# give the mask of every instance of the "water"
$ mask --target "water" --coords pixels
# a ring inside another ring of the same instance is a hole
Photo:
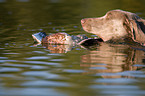
[[[81,46],[77,46],[59,45],[56,46],[52,45],[42,45],[36,46],[33,44],[33,40],[31,36],[34,33],[42,31],[48,33],[66,32],[71,35],[81,34],[85,34],[89,36],[94,36],[83,31],[80,24],[80,20],[85,17],[96,17],[104,15],[108,11],[114,9],[121,9],[133,12],[137,14],[143,18],[145,17],[144,6],[145,0],[90,0],[73,0],[68,2],[68,0],[0,0],[0,39],[1,37],[0,46],[0,96],[103,96],[145,96],[145,55],[144,51],[132,48],[130,46],[122,44],[109,44],[103,43],[102,45],[92,48],[93,50],[86,49]]]

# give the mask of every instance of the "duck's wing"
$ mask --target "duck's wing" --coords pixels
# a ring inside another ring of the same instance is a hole
[[[67,33],[63,33],[59,32],[61,33],[50,34],[52,35],[47,36],[43,39],[42,43],[56,44],[72,44],[73,40],[72,41],[71,35],[70,37]]]

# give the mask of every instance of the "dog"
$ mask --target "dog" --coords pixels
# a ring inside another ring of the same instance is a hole
[[[86,32],[92,33],[98,36],[105,42],[109,41],[118,42],[124,42],[128,41],[131,42],[135,42],[140,45],[145,46],[145,20],[141,18],[137,15],[134,13],[129,12],[121,10],[112,10],[108,12],[102,17],[96,18],[86,18],[81,20],[81,24],[83,28]]]

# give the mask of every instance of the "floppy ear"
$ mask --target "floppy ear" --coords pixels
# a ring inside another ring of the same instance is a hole
[[[130,21],[126,15],[125,17],[125,22],[124,20],[125,30],[126,28],[129,36],[130,37],[131,37],[133,41],[134,41],[141,44],[142,45],[144,45],[145,43],[145,27],[144,23],[145,23],[142,19],[137,20],[137,19],[136,17],[133,21],[133,19],[131,20]]]
[[[136,20],[132,20],[131,22],[132,28],[131,28],[133,36],[132,39],[136,42],[141,43],[139,44],[144,45],[145,41],[145,24],[144,26],[143,22],[139,22]]]

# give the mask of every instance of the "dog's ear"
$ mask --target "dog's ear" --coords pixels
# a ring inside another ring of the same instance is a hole
[[[144,23],[145,25],[144,19],[143,21],[140,17],[139,19],[135,18],[130,20],[126,15],[124,18],[124,23],[123,24],[130,38],[131,36],[132,40],[136,42],[142,44],[140,45],[144,45],[145,43],[145,27]]]
[[[132,39],[136,42],[141,43],[139,44],[144,45],[145,43],[145,26],[141,20],[140,22],[136,20],[131,20],[131,27],[132,25],[131,30],[133,35]]]

